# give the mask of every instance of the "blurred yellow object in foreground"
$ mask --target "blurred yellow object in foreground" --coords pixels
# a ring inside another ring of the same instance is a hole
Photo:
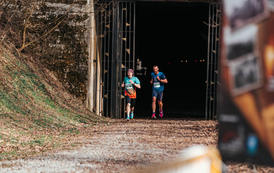
[[[222,171],[222,163],[221,156],[218,149],[216,148],[208,148],[204,146],[200,145],[196,145],[198,146],[193,146],[186,149],[182,151],[180,155],[175,159],[173,161],[169,161],[165,163],[159,165],[155,165],[151,167],[144,172],[149,173],[221,173]]]

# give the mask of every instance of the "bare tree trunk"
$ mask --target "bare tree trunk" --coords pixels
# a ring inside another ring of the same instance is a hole
[[[86,105],[89,110],[92,111],[94,110],[94,60],[96,55],[95,52],[95,44],[96,46],[95,37],[96,33],[95,32],[95,22],[94,5],[94,1],[92,0],[87,0],[87,5],[89,9],[90,14],[89,15],[89,26],[88,33],[89,37],[88,42],[89,53],[88,68],[88,88]]]

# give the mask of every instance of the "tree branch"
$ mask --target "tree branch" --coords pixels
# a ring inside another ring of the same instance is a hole
[[[6,35],[8,32],[10,28],[9,26],[8,28],[8,24],[15,15],[15,12],[8,20],[4,29],[4,31],[1,37],[2,37],[1,41],[0,42],[1,42],[5,39]],[[5,30],[6,30],[6,31],[5,32]]]
[[[20,50],[24,48],[25,46],[25,36],[26,32],[27,24],[29,20],[32,15],[33,12],[36,5],[36,3],[34,3],[34,4],[30,13],[30,14],[25,23],[23,34],[23,42],[22,46]]]
[[[2,39],[1,38],[0,43],[3,42],[3,41],[5,38],[7,34],[10,29],[10,25],[9,27],[8,25],[13,17],[15,16],[16,12],[16,11],[18,8],[19,7],[15,5],[16,7],[16,8],[13,13],[13,14],[7,21],[3,30],[3,33],[1,37]],[[3,11],[5,11],[6,7],[7,9],[8,7],[11,2],[8,2],[6,6],[4,8],[2,12],[0,14],[0,18],[2,15]],[[18,2],[16,0],[15,4]],[[4,3],[0,5],[2,5],[5,3],[3,2]]]
[[[37,38],[25,45],[23,46],[25,47],[20,47],[22,48],[18,51],[20,52],[26,47],[37,41],[42,38],[46,36],[59,26],[64,20],[66,17],[66,15],[60,22],[49,31],[43,35]]]
[[[19,52],[20,52],[26,47],[37,41],[42,38],[43,38],[53,31],[55,29],[66,19],[66,14],[63,19],[55,26],[49,31],[43,35],[26,44],[20,48]],[[66,12],[68,13],[71,8],[75,3],[75,0],[74,1],[67,10]]]

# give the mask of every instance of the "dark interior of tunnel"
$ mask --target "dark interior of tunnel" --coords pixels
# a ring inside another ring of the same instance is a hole
[[[208,22],[208,3],[168,2],[136,2],[136,59],[142,60],[142,66],[147,68],[146,75],[135,75],[140,79],[142,88],[137,91],[137,97],[135,113],[135,118],[150,117],[152,112],[151,107],[152,98],[151,94],[150,73],[151,75],[153,65],[158,65],[160,69],[166,76],[169,84],[165,84],[165,88],[163,101],[164,105],[164,118],[203,118],[205,114],[206,81],[207,67],[207,43],[208,27],[204,22]]]

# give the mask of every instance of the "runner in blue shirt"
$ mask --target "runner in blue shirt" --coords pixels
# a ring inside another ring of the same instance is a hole
[[[150,118],[156,118],[155,112],[156,110],[156,100],[158,96],[159,113],[159,117],[163,118],[163,101],[162,103],[163,98],[164,84],[168,82],[164,73],[160,72],[158,66],[154,65],[156,66],[153,66],[153,73],[151,73],[151,79],[150,83],[152,84],[152,117]]]

